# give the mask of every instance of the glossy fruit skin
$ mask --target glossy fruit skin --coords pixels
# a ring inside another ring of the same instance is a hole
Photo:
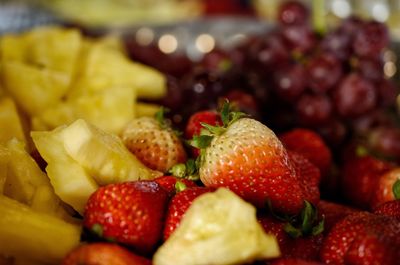
[[[330,150],[320,135],[311,130],[302,128],[296,128],[280,135],[279,137],[285,147],[289,150],[294,151],[301,154],[305,157],[312,163],[319,168],[322,174],[326,174],[329,170],[331,166],[332,160],[332,155]]]
[[[219,187],[226,187],[248,201],[259,207],[265,207],[268,200],[271,202],[273,208],[279,212],[296,214],[301,211],[304,199],[301,186],[301,182],[297,179],[296,172],[288,157],[286,150],[276,136],[269,128],[257,121],[249,118],[242,118],[230,125],[222,135],[214,137],[209,147],[204,150],[204,156],[199,171],[201,180],[205,186],[216,188]]]
[[[168,194],[158,183],[151,181],[137,181],[117,184],[112,184],[99,188],[89,199],[86,205],[83,223],[84,227],[90,231],[96,230],[96,226],[100,225],[102,229],[102,237],[106,239],[111,238],[117,242],[130,246],[141,253],[148,253],[152,251],[160,239],[164,220],[164,214],[167,206],[168,198]]]
[[[284,230],[285,222],[276,219],[276,218],[269,216],[262,216],[257,219],[264,229],[266,233],[274,235],[277,239],[281,252],[281,258],[295,258],[307,260],[318,260],[318,254],[323,242],[323,235],[321,234],[313,236],[314,235],[302,236],[298,238],[293,238],[288,234]]]
[[[118,245],[109,243],[94,243],[92,244],[82,245],[70,252],[62,261],[61,265],[83,265],[81,264],[90,265],[151,265],[151,261],[143,257],[137,255]]]
[[[200,124],[202,123],[206,123],[212,125],[222,125],[222,122],[220,116],[216,111],[210,110],[206,110],[204,111],[200,111],[193,114],[189,119],[186,126],[185,131],[185,138],[188,139],[192,139],[194,135],[199,135],[202,129],[204,129],[204,127]]]
[[[377,56],[383,49],[383,48],[387,46],[389,42],[389,34],[387,28],[384,24],[378,22],[373,21],[367,22],[361,26],[355,35],[355,38],[353,44],[353,48],[355,52],[358,56],[363,57],[373,58]]]
[[[397,218],[400,222],[400,200],[392,200],[379,205],[373,211],[373,213],[380,215],[389,216]]]
[[[188,188],[176,194],[171,200],[168,206],[163,234],[163,241],[167,240],[169,237],[179,225],[185,213],[188,209],[194,200],[201,195],[214,190],[209,188],[203,187],[194,187],[192,188]]]
[[[197,184],[193,181],[187,179],[181,178],[176,177],[171,175],[166,175],[168,176],[163,176],[155,178],[154,181],[157,183],[168,192],[169,195],[172,196],[177,192],[175,186],[178,181],[183,183],[186,187],[190,188],[193,187],[197,187]]]
[[[377,215],[366,212],[361,212],[347,216],[336,224],[330,231],[325,240],[321,250],[321,260],[328,264],[335,264],[339,265],[344,264],[348,265],[359,264],[386,264],[394,265],[398,264],[398,259],[400,254],[398,250],[400,243],[399,237],[400,233],[400,224],[395,218]]]
[[[381,175],[378,180],[376,188],[375,188],[371,199],[370,208],[373,209],[386,202],[390,201],[395,200],[394,194],[393,193],[392,188],[394,184],[397,180],[400,180],[400,167],[396,167],[391,170]]]
[[[343,169],[341,184],[343,194],[351,205],[364,209],[369,209],[373,197],[381,175],[389,171],[393,167],[390,163],[377,159],[371,156],[364,156],[355,158],[346,162]]]
[[[304,6],[301,2],[295,1],[287,1],[280,5],[278,12],[278,21],[283,25],[307,24],[309,17],[309,11],[306,6]]]
[[[329,53],[323,53],[311,59],[307,64],[307,76],[308,84],[312,90],[318,93],[324,93],[331,89],[332,87],[336,85],[342,76],[343,72],[342,68],[341,63],[335,56]]]
[[[128,124],[122,133],[121,137],[124,143],[131,152],[144,164],[151,169],[165,172],[176,164],[185,162],[187,156],[181,141],[173,131],[169,128],[162,128],[156,119],[149,117],[143,117],[133,120]]]
[[[323,124],[328,123],[333,112],[333,105],[330,98],[323,94],[302,94],[298,100],[295,105],[295,110],[298,121],[300,125],[319,127]]]
[[[318,211],[324,218],[324,234],[326,234],[331,230],[334,225],[345,217],[349,215],[361,211],[357,209],[349,207],[349,206],[328,201],[324,200],[320,200],[319,204],[317,206]]]

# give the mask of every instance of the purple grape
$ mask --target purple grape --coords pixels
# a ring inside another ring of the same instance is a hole
[[[321,49],[324,51],[332,54],[342,61],[344,61],[348,60],[350,56],[352,51],[351,42],[351,36],[347,34],[342,30],[334,30],[336,31],[329,32],[324,38],[321,42]]]
[[[306,25],[292,25],[290,26],[286,26],[282,28],[281,33],[289,48],[294,51],[303,54],[309,52],[314,48],[317,43],[317,39],[315,33]]]
[[[361,57],[376,58],[380,53],[389,43],[389,35],[387,27],[384,24],[374,21],[363,24],[357,32],[353,44],[353,48],[356,54]]]
[[[296,104],[296,111],[298,120],[300,124],[309,125],[314,125],[323,123],[328,121],[331,115],[332,111],[332,105],[330,99],[326,96],[321,94],[317,95],[311,95],[305,94],[300,98]]]
[[[380,127],[371,131],[368,138],[368,144],[371,149],[379,154],[387,157],[396,158],[396,160],[400,160],[400,128],[390,127]]]
[[[283,100],[286,101],[291,102],[295,100],[302,94],[306,87],[306,75],[304,67],[300,64],[295,64],[293,65],[288,65],[277,70],[274,74],[274,86],[276,94]]]
[[[377,93],[375,88],[373,84],[369,81],[365,79],[357,73],[352,73],[343,79],[336,89],[335,89],[333,98],[336,109],[341,116],[346,117],[355,117],[363,114],[375,108],[377,100]]]
[[[310,13],[307,7],[298,1],[288,1],[280,5],[278,12],[278,20],[281,24],[286,25],[293,25],[304,24],[308,22],[309,17]]]
[[[325,53],[313,58],[308,62],[307,67],[308,84],[310,88],[314,91],[318,93],[322,93],[326,92],[334,86],[340,79],[342,75],[342,69],[340,61],[333,55],[328,53]]]
[[[373,82],[377,82],[382,79],[383,75],[383,63],[380,59],[374,58],[376,59],[366,58],[360,58],[357,65],[357,69],[361,75],[365,78],[370,80]]]
[[[386,108],[394,105],[396,101],[396,99],[399,93],[399,89],[395,83],[392,80],[388,79],[383,79],[378,82],[377,90],[378,88],[379,100],[379,104],[381,107]]]

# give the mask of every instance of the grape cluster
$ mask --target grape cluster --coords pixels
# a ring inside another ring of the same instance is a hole
[[[310,12],[304,5],[295,1],[288,1],[280,7],[277,26],[266,34],[251,37],[244,43],[229,51],[217,49],[206,55],[202,61],[169,79],[169,93],[161,103],[172,109],[173,120],[178,126],[184,124],[190,115],[196,111],[215,108],[219,98],[226,97],[235,102],[239,107],[255,116],[278,133],[294,127],[307,127],[319,132],[334,149],[338,150],[350,141],[357,140],[381,154],[400,158],[400,131],[397,127],[397,115],[389,115],[395,113],[395,102],[398,90],[394,83],[385,77],[383,55],[390,42],[388,30],[384,24],[374,21],[368,21],[353,17],[343,20],[339,26],[322,35],[315,32],[310,24]]]

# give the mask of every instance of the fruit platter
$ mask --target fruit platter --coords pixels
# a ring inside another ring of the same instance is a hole
[[[287,1],[279,7],[277,21],[273,24],[246,18],[225,18],[218,31],[204,32],[205,25],[216,25],[217,18],[181,26],[139,27],[118,32],[73,25],[48,25],[0,35],[0,265],[229,265],[233,264],[276,265],[400,265],[400,107],[397,59],[399,48],[385,23],[354,16],[343,19],[334,26],[328,28],[301,2]],[[240,23],[246,35],[236,29],[231,19]],[[188,31],[195,35],[194,40],[182,33]]]

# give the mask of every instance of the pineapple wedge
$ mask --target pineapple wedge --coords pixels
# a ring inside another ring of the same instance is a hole
[[[64,96],[68,89],[69,77],[67,74],[44,68],[40,69],[22,62],[14,61],[3,62],[1,69],[1,77],[6,90],[16,101],[21,108],[27,113],[32,116],[41,112],[50,106],[54,105]]]
[[[137,102],[135,108],[136,117],[154,117],[161,107],[161,105],[154,104],[141,102]]]
[[[210,264],[217,265],[240,264],[246,264],[258,259],[276,258],[280,255],[279,247],[275,236],[265,234],[263,229],[256,219],[256,211],[255,207],[244,201],[234,193],[224,188],[220,188],[215,193],[207,193],[195,199],[183,218],[180,225],[163,245],[158,249],[153,258],[153,264],[158,265],[193,265]]]
[[[67,127],[63,126],[56,129],[50,132],[32,132],[31,135],[36,146],[41,155],[48,164],[46,170],[56,194],[66,203],[72,206],[77,211],[82,214],[87,200],[92,193],[98,188],[98,186],[93,179],[82,167],[82,166],[71,158],[65,151],[61,137],[61,132]]]
[[[22,36],[18,35],[14,35],[8,34],[10,35],[5,35],[0,38],[0,56],[1,60],[6,61],[19,61],[21,62],[26,60],[28,43],[27,39],[23,34]]]
[[[120,138],[113,134],[109,134],[92,125],[81,119],[76,121],[62,131],[61,136],[65,150],[71,157],[86,169],[99,185],[144,179],[152,179],[163,174],[160,172],[151,170],[142,164],[125,146]]]
[[[80,67],[80,74],[76,82],[69,93],[70,98],[78,97],[83,93],[87,93],[87,91],[96,91],[106,89],[117,86],[128,87],[135,89],[138,98],[142,98],[155,99],[160,98],[166,94],[166,80],[164,75],[158,71],[144,65],[130,61],[121,51],[101,43],[88,43],[85,48],[86,52],[82,59],[82,64]]]
[[[1,144],[0,145],[0,194],[3,194],[4,188],[8,173],[8,165],[10,157],[10,153],[8,149],[6,147]]]
[[[16,105],[12,99],[8,97],[3,97],[5,98],[0,98],[0,143],[5,143],[13,138],[17,138],[17,139],[26,143],[26,140],[20,117],[17,111]]]
[[[11,256],[18,257],[39,262],[41,264],[59,264],[63,257],[74,248],[79,245],[81,229],[80,226],[71,224],[57,218],[44,214],[39,213],[20,203],[4,196],[0,195],[0,254],[6,256]]]
[[[151,179],[161,175],[160,172],[150,170],[141,163],[123,144],[120,138],[115,135],[107,133],[81,119],[68,126],[62,126],[50,132],[32,132],[31,135],[38,150],[48,164],[46,170],[57,195],[65,202],[70,205],[79,212],[83,213],[85,204],[90,195],[101,185],[119,182],[142,179]]]

